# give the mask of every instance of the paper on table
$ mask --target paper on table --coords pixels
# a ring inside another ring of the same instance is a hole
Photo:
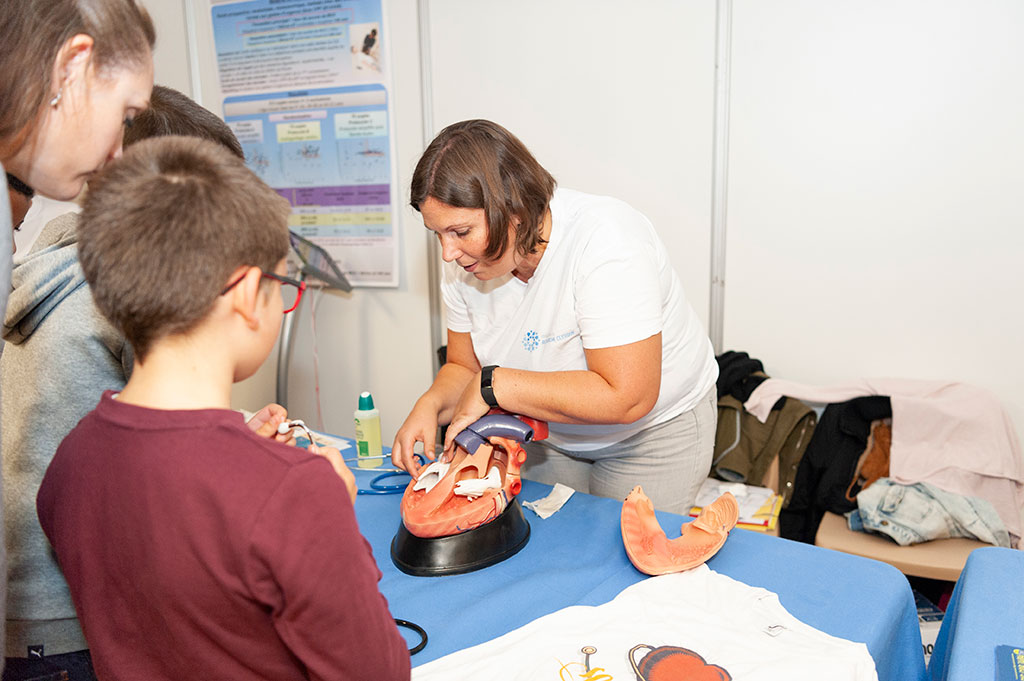
[[[523,502],[522,505],[532,510],[543,519],[548,518],[560,509],[573,494],[575,490],[560,483],[556,483],[549,495],[539,500]]]
[[[352,446],[351,442],[349,440],[339,438],[316,431],[312,431],[315,437],[316,443],[319,446],[324,446],[333,447],[339,450],[343,450]]]
[[[740,510],[740,522],[756,522],[755,517],[759,510],[773,499],[775,493],[768,488],[746,485],[742,483],[734,483],[708,478],[702,483],[694,503],[694,507],[703,507],[709,505],[726,492],[731,492],[736,499]]]

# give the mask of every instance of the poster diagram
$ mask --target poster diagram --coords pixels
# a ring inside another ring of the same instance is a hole
[[[380,0],[246,0],[216,4],[211,7],[225,119],[241,142],[249,167],[293,204],[292,229],[326,249],[355,286],[394,286],[398,285],[394,200],[393,138]]]

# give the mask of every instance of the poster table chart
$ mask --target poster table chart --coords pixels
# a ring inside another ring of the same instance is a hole
[[[942,622],[928,667],[931,678],[936,681],[964,681],[978,679],[989,681],[996,678],[996,645],[1024,647],[1024,551],[1006,548],[986,547],[974,550],[969,556],[956,584]]]
[[[355,506],[358,521],[383,575],[379,585],[394,617],[415,623],[427,630],[428,646],[411,658],[414,667],[448,654],[496,638],[542,616],[572,605],[598,605],[608,602],[627,587],[645,578],[627,559],[620,532],[621,502],[576,492],[559,511],[546,520],[524,508],[532,533],[526,546],[510,559],[476,572],[438,577],[415,577],[397,570],[390,556],[390,544],[400,524],[400,494],[358,496]],[[737,528],[707,566],[746,584],[772,590],[791,614],[812,627],[841,638],[866,643],[882,681],[910,681],[927,678],[914,599],[907,579],[896,569],[880,562]],[[524,480],[520,501],[532,501],[548,495],[551,486]],[[683,516],[658,512],[659,521],[670,538],[678,535]],[[360,489],[368,487],[374,471],[354,469]],[[413,645],[419,637],[406,636]]]

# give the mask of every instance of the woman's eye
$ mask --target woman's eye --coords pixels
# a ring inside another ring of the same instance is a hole
[[[134,124],[134,118],[130,116],[124,118],[123,124],[126,129],[131,128]]]

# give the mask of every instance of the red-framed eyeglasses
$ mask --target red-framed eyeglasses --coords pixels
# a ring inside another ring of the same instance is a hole
[[[283,303],[283,313],[286,314],[296,309],[307,286],[306,282],[271,273],[261,272],[261,277],[271,279],[282,283],[281,292]],[[220,295],[224,295],[243,280],[246,275],[243,274],[221,291]]]

